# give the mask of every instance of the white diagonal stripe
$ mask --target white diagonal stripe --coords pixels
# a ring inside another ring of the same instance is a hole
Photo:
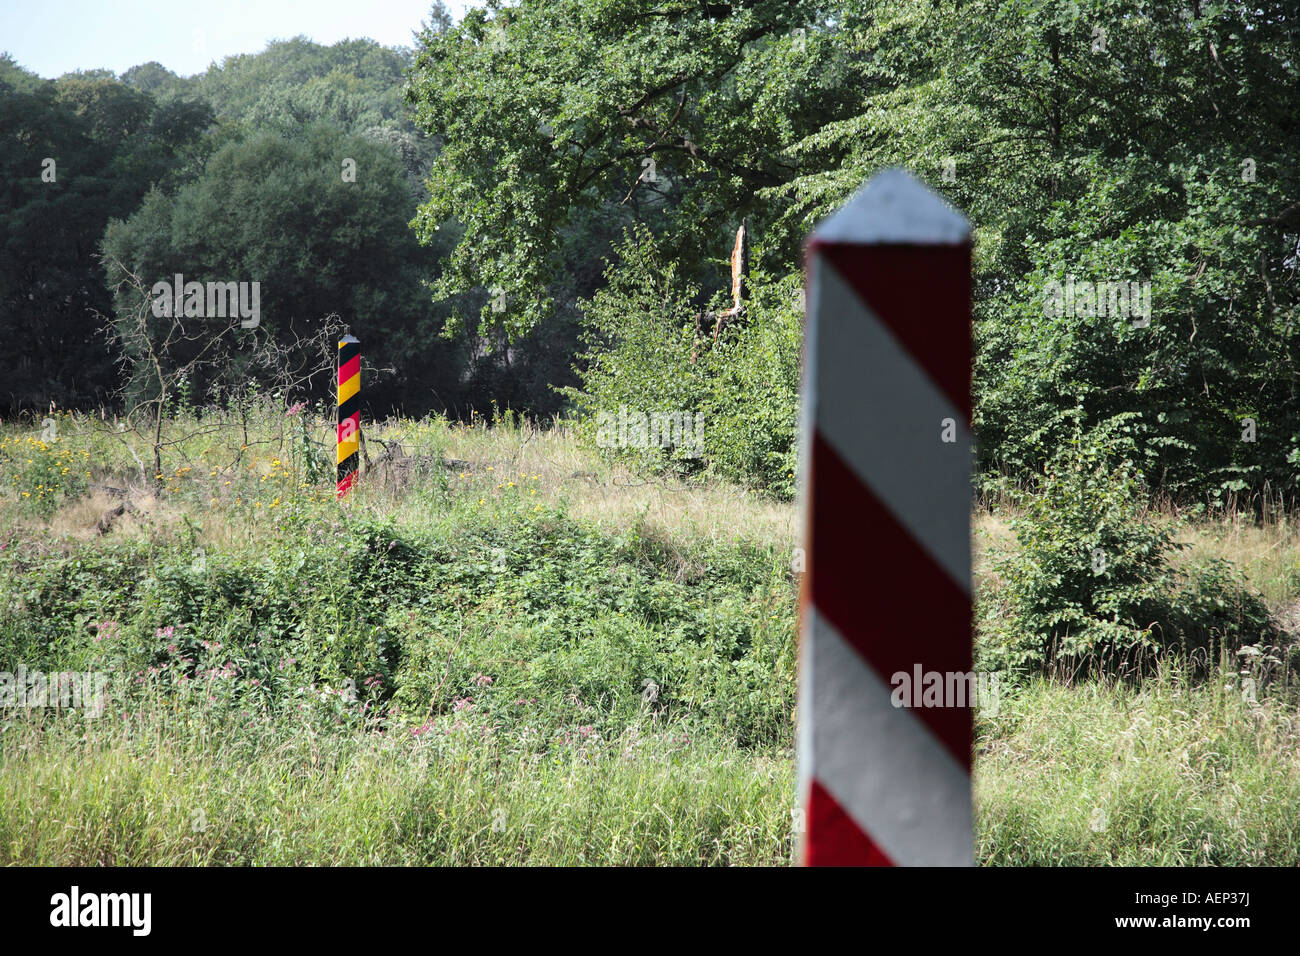
[[[966,768],[958,763],[913,712],[892,706],[889,685],[869,667],[826,618],[812,606],[806,610],[806,627],[802,644],[800,700],[800,791],[806,798],[809,779],[814,777],[887,855],[898,865],[973,865],[971,782]]]
[[[971,438],[963,416],[880,320],[821,255],[811,257],[810,325],[805,428],[811,423],[963,592],[970,595]],[[955,442],[941,442],[942,420],[953,419]],[[935,348],[954,347],[936,340]],[[805,431],[805,445],[812,431]]]

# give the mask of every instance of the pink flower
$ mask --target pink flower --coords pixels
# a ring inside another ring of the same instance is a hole
[[[307,403],[305,401],[296,403],[289,408],[286,413],[286,417],[290,417],[298,415],[305,408]]]
[[[175,629],[174,625],[161,628],[158,628],[156,632],[156,637],[161,638],[170,638],[174,635]]]
[[[454,702],[453,711],[458,712],[465,709],[472,708],[473,705],[472,698],[467,697],[465,698],[457,698]]]
[[[481,687],[491,685],[493,682],[493,678],[479,672],[473,680],[474,683]]]

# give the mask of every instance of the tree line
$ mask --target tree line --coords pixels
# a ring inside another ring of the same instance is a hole
[[[710,468],[782,496],[792,491],[803,241],[811,227],[881,167],[908,166],[969,217],[975,229],[976,433],[982,473],[1031,480],[1079,435],[1104,428],[1151,484],[1177,497],[1215,498],[1265,487],[1292,494],[1300,461],[1300,403],[1296,383],[1300,173],[1297,164],[1298,22],[1291,4],[1163,0],[756,0],[611,4],[598,0],[495,1],[454,23],[437,4],[407,50],[354,40],[323,48],[300,37],[181,78],[155,64],[44,80],[0,60],[3,257],[0,261],[0,324],[21,347],[3,399],[11,409],[104,402],[118,379],[92,316],[128,314],[140,304],[131,276],[262,280],[263,335],[292,339],[332,314],[359,336],[383,375],[368,393],[376,408],[463,413],[498,402],[537,415],[642,409],[706,416],[705,456],[670,448],[628,450],[648,463],[689,472]],[[728,301],[730,239],[743,219],[753,240],[745,315],[714,340],[700,341],[697,316]],[[57,161],[57,182],[41,181],[44,159]]]

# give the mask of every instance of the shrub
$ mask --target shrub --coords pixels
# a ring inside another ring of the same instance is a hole
[[[706,444],[712,470],[720,476],[759,489],[785,500],[794,497],[802,327],[798,298],[802,277],[796,273],[776,283],[759,274],[752,275],[744,323],[725,330],[717,346],[708,352],[708,390],[705,402]]]
[[[696,333],[699,290],[680,281],[674,263],[664,262],[650,233],[641,227],[625,239],[618,264],[607,271],[608,285],[583,305],[586,350],[578,372],[583,388],[561,390],[588,413],[584,428],[610,454],[645,469],[688,475],[705,470],[785,500],[793,496],[801,330],[797,274],[776,282],[760,272],[751,273],[744,317],[724,325],[718,340]],[[701,429],[686,428],[700,443],[678,442],[624,442],[626,429],[614,435],[630,414],[678,414]],[[713,310],[726,307],[720,297],[715,297]]]
[[[111,674],[110,693],[125,706],[145,692],[169,695],[197,685],[218,701],[336,717],[339,706],[374,716],[389,730],[454,725],[473,716],[495,731],[548,732],[555,739],[581,725],[612,739],[643,723],[675,726],[756,747],[789,747],[792,734],[795,650],[793,581],[772,549],[706,542],[681,554],[634,529],[615,534],[551,511],[449,517],[417,532],[388,517],[369,517],[327,507],[264,517],[265,535],[254,549],[201,551],[187,544],[133,539],[72,545],[65,556],[0,547],[0,602],[11,612],[0,624],[0,669],[92,669]]]
[[[1155,522],[1147,508],[1144,482],[1133,462],[1133,442],[1124,432],[1122,419],[1083,434],[1077,431],[1068,446],[1054,458],[1032,491],[1016,494],[1021,513],[1010,523],[1020,547],[994,552],[993,571],[1002,584],[981,597],[981,655],[988,667],[1073,673],[1095,669],[1124,674],[1171,653],[1207,662],[1223,651],[1273,635],[1275,629],[1261,598],[1247,590],[1239,573],[1229,563],[1217,560],[1178,571],[1170,562],[1182,547],[1174,539],[1175,525]]]

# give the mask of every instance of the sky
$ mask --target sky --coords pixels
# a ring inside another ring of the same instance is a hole
[[[76,70],[107,68],[118,74],[135,65],[156,61],[179,75],[193,75],[230,55],[259,52],[272,40],[304,35],[325,46],[346,38],[368,37],[385,45],[412,45],[412,33],[428,15],[430,0],[146,0],[3,0],[0,4],[0,52],[8,52],[23,67],[49,79]],[[460,19],[467,7],[484,5],[480,0],[444,0],[454,19]]]

